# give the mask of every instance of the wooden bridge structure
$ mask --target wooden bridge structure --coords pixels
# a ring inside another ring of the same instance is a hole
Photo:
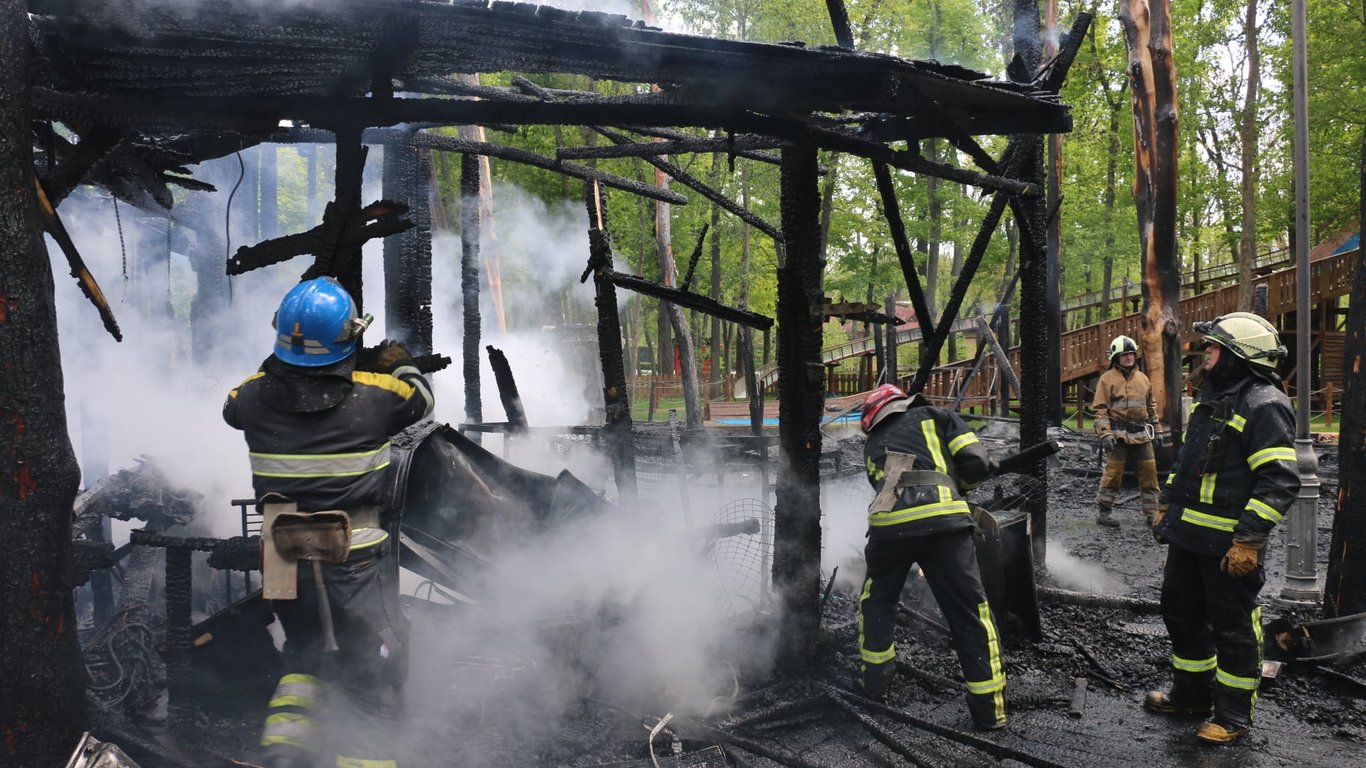
[[[1319,379],[1341,385],[1342,334],[1337,330],[1335,307],[1339,298],[1350,293],[1359,248],[1333,253],[1336,243],[1319,247],[1311,260],[1309,276],[1313,308],[1302,320],[1314,323]],[[1139,338],[1141,323],[1141,295],[1111,294],[1110,305],[1120,313],[1105,321],[1086,324],[1063,332],[1061,341],[1062,381],[1069,390],[1102,372],[1108,365],[1106,351],[1110,340],[1121,334]],[[970,377],[974,359],[957,360],[934,368],[924,394],[935,400],[974,408],[1002,398],[1002,380],[1011,376],[989,354],[976,375]],[[1237,272],[1234,264],[1208,269],[1203,274],[1185,273],[1182,292],[1190,292],[1179,302],[1183,341],[1188,346],[1199,337],[1190,330],[1192,322],[1209,320],[1237,309]],[[1267,314],[1284,329],[1289,315],[1302,322],[1296,303],[1297,269],[1283,252],[1261,256],[1254,267],[1254,284],[1267,286]],[[873,355],[876,344],[871,336],[856,338],[824,350],[824,361],[832,368],[831,391],[841,395],[870,388],[872,384],[855,374],[833,374],[833,365],[845,359]],[[1064,303],[1064,328],[1075,324],[1078,313],[1099,309],[1102,298],[1099,291],[1078,296]],[[954,328],[983,342],[978,319],[969,317],[957,321]],[[771,389],[777,382],[777,364],[769,364],[756,371],[760,385]],[[897,344],[919,342],[920,328],[912,326],[897,331]],[[1018,372],[1020,347],[1014,345],[1007,353],[1012,372]],[[913,371],[898,377],[902,385],[908,385]],[[1293,337],[1287,337],[1288,346],[1293,347]]]

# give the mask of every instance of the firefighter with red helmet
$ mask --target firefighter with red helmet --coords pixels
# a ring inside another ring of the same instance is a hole
[[[1107,459],[1097,495],[1098,513],[1097,524],[1116,528],[1120,523],[1111,514],[1120,485],[1128,458],[1134,459],[1140,490],[1140,506],[1150,528],[1158,512],[1159,486],[1153,443],[1158,423],[1151,384],[1146,374],[1137,367],[1137,345],[1132,338],[1122,335],[1112,340],[1109,350],[1110,367],[1099,377],[1092,405],[1096,432],[1100,436]]]
[[[316,514],[346,519],[338,562],[320,566],[326,599],[321,599],[311,569],[297,568],[297,586],[291,573],[288,588],[296,597],[271,601],[285,634],[284,673],[270,702],[262,737],[268,768],[313,768],[320,756],[318,738],[325,696],[333,719],[346,718],[347,726],[339,729],[336,767],[397,768],[391,731],[406,673],[407,625],[399,607],[397,557],[381,509],[393,435],[430,414],[434,403],[431,389],[402,345],[390,342],[380,346],[372,372],[356,368],[357,336],[364,327],[352,298],[334,278],[318,278],[300,283],[286,294],[276,314],[274,352],[255,373],[230,392],[223,409],[224,421],[245,434],[257,500],[286,499],[298,507],[292,513],[307,523]]]
[[[867,573],[859,601],[860,685],[867,696],[884,699],[895,672],[894,620],[897,601],[912,567],[918,563],[948,624],[964,676],[969,711],[978,729],[993,729],[1006,725],[1005,680],[999,635],[979,575],[973,541],[974,520],[964,494],[993,473],[996,464],[969,426],[954,412],[932,406],[891,384],[874,389],[865,399],[860,424],[868,436],[864,452],[867,478],[877,492],[868,514]]]
[[[1280,387],[1275,364],[1287,354],[1275,327],[1258,315],[1238,311],[1195,326],[1208,344],[1203,383],[1197,394],[1176,466],[1162,489],[1164,506],[1153,532],[1159,541],[1169,544],[1161,595],[1161,610],[1172,644],[1173,683],[1169,691],[1148,692],[1143,706],[1158,713],[1213,713],[1195,734],[1203,742],[1221,744],[1235,741],[1249,730],[1261,678],[1263,641],[1258,595],[1265,581],[1261,552],[1270,533],[1292,506],[1300,488],[1291,403]]]

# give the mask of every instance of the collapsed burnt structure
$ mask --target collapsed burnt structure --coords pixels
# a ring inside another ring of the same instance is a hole
[[[1023,359],[1023,443],[1044,439],[1046,277],[1040,194],[1042,135],[1070,130],[1069,113],[1056,96],[1090,19],[1080,18],[1055,58],[1041,62],[1036,5],[1017,0],[1019,54],[1008,83],[959,67],[852,51],[847,21],[834,12],[839,48],[745,43],[669,33],[617,16],[506,3],[381,0],[282,4],[51,0],[4,1],[1,20],[13,70],[5,70],[5,126],[15,127],[0,163],[17,196],[6,211],[5,304],[9,326],[39,338],[33,355],[4,350],[15,382],[42,373],[42,355],[56,352],[51,292],[35,208],[112,334],[120,335],[112,309],[62,227],[57,208],[79,184],[97,184],[128,204],[176,218],[172,186],[207,194],[212,186],[192,176],[188,168],[263,142],[333,141],[337,156],[334,194],[315,229],[248,244],[231,255],[205,248],[195,254],[203,302],[213,302],[223,276],[309,258],[288,268],[307,276],[336,276],[362,305],[361,250],[366,241],[385,237],[386,328],[424,354],[431,350],[431,274],[428,152],[442,151],[522,162],[585,179],[590,242],[586,271],[595,288],[606,421],[601,433],[613,461],[620,500],[632,501],[635,480],[615,289],[639,290],[753,328],[767,328],[774,320],[615,270],[603,210],[606,188],[682,204],[680,193],[573,163],[571,151],[549,158],[463,134],[458,138],[431,132],[432,126],[591,125],[615,144],[596,151],[653,158],[677,182],[744,219],[779,243],[777,345],[782,378],[772,571],[784,622],[781,655],[788,667],[802,666],[815,652],[821,593],[819,468],[823,381],[819,334],[827,306],[821,283],[817,152],[826,149],[866,158],[874,164],[907,286],[926,334],[918,387],[943,346],[999,216],[1010,206],[1022,231],[1022,342],[1032,353]],[[32,606],[6,606],[6,614],[42,616],[41,634],[8,618],[2,630],[31,658],[50,661],[50,677],[13,690],[30,720],[3,723],[6,732],[38,722],[81,722],[69,618],[67,509],[76,483],[57,385],[0,404],[45,429],[10,432],[16,482],[7,495],[25,502],[5,526],[30,526],[42,540],[5,565],[8,583],[33,580]],[[931,320],[889,180],[892,168],[936,176],[995,192],[993,204],[942,316]],[[781,154],[781,223],[764,222],[657,157],[687,151],[751,152],[773,149]],[[547,90],[525,81],[512,88],[488,87],[461,75],[506,71],[564,73],[659,87],[619,96]],[[368,142],[387,146],[384,200],[362,200],[361,176]],[[944,138],[979,165],[976,171],[929,161],[918,152],[919,140]],[[1002,158],[990,157],[973,136],[1015,135]],[[1044,485],[1028,501],[1041,536]],[[191,544],[147,541],[170,549],[183,569]],[[666,132],[666,128],[712,128],[713,140]],[[467,164],[461,185],[477,190],[481,175]],[[478,285],[467,251],[465,287]],[[37,651],[42,633],[58,640]],[[478,219],[462,214],[467,235]],[[41,464],[40,482],[25,473]]]

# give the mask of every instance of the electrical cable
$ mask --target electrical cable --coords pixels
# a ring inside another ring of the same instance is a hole
[[[230,217],[233,200],[245,177],[245,166],[240,150],[235,153],[239,163],[239,178],[230,193],[225,209],[225,262],[231,258],[231,242]],[[232,277],[228,275],[228,291],[229,305],[233,299]]]

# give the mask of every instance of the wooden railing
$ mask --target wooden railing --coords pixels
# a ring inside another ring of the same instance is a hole
[[[1067,382],[1097,374],[1108,365],[1107,353],[1109,341],[1120,334],[1136,338],[1140,335],[1142,313],[1132,312],[1111,320],[1063,333],[1061,341],[1062,382]],[[1318,258],[1310,264],[1311,301],[1316,304],[1350,294],[1358,250]],[[1181,300],[1180,309],[1183,342],[1197,341],[1198,336],[1190,329],[1193,322],[1210,320],[1236,309],[1237,286],[1227,286]],[[1254,285],[1265,284],[1268,289],[1268,315],[1275,317],[1296,310],[1296,268],[1292,267],[1253,279]],[[967,371],[968,361],[958,361],[935,368],[925,391],[930,397],[953,397],[957,392],[955,385]],[[825,360],[831,362],[872,352],[874,346],[871,338],[865,336],[825,350]],[[974,379],[964,403],[986,399],[987,385],[982,383],[992,367],[989,363]],[[763,383],[771,386],[777,379],[776,363],[760,369]],[[898,332],[898,343],[918,341],[920,337],[918,327]],[[1018,370],[1020,349],[1017,345],[1009,350],[1010,363]],[[976,324],[961,320],[954,326],[966,333],[973,333]]]

